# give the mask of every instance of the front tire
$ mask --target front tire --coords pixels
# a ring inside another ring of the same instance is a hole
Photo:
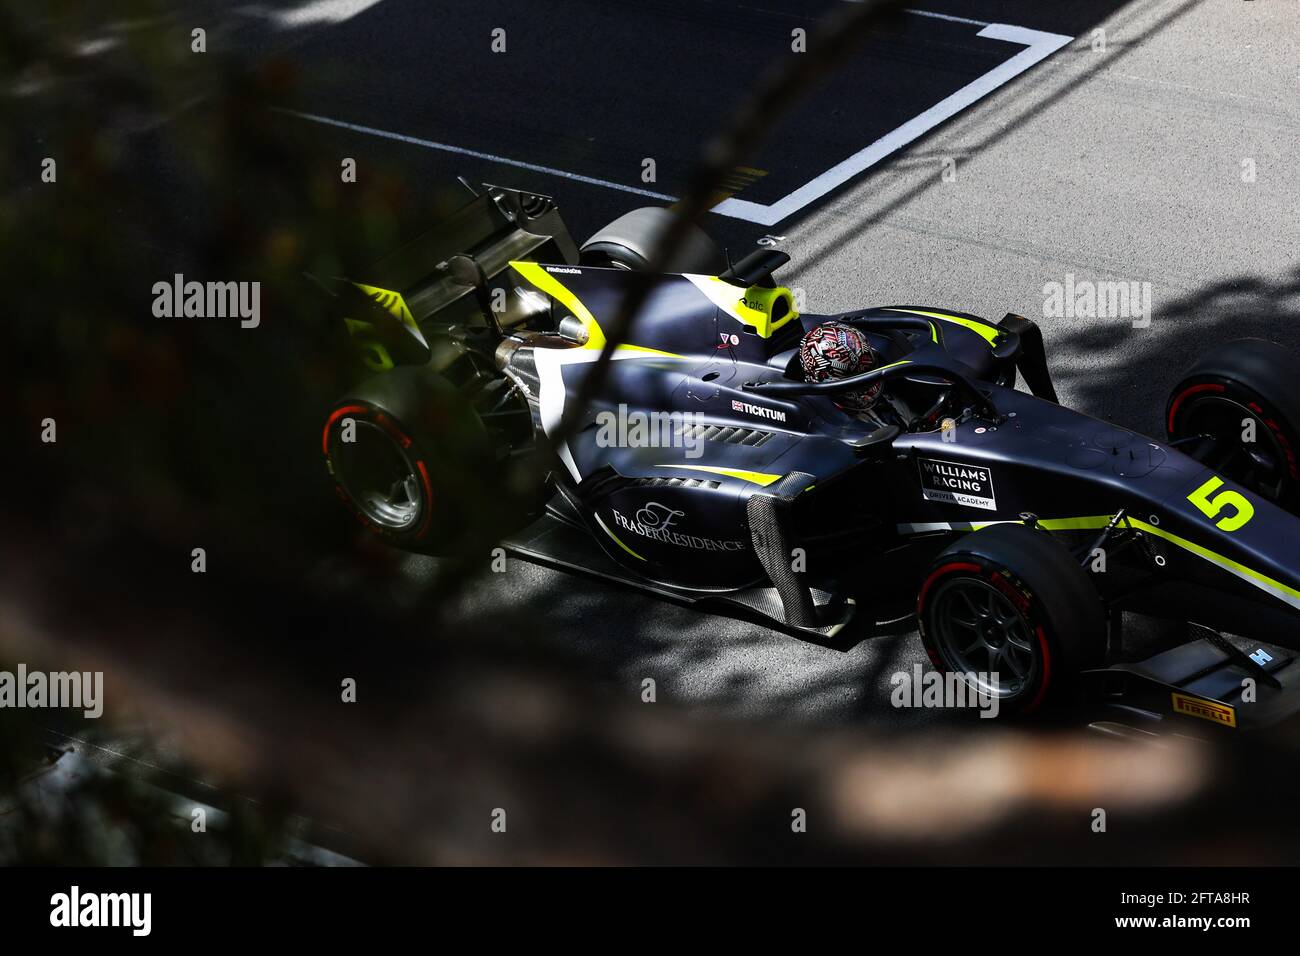
[[[925,650],[936,668],[955,675],[979,694],[998,698],[1001,714],[1025,715],[1066,705],[1075,697],[1079,672],[1102,663],[1105,643],[1105,614],[1100,600],[1085,571],[1066,548],[1048,534],[1019,525],[1001,524],[964,536],[942,552],[931,565],[918,595],[917,614]]]
[[[1300,365],[1284,348],[1262,339],[1236,340],[1200,358],[1171,393],[1166,410],[1166,428],[1170,440],[1185,443],[1187,453],[1219,473],[1294,512],[1300,512]]]

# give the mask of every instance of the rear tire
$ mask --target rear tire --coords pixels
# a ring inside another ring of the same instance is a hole
[[[1208,439],[1188,441],[1183,450],[1221,474],[1294,512],[1300,511],[1300,365],[1284,348],[1262,339],[1244,339],[1229,343],[1200,358],[1171,393],[1166,410],[1166,430],[1172,442],[1208,435]],[[1245,438],[1253,427],[1254,442]]]
[[[616,219],[592,236],[580,249],[581,265],[621,268],[634,271],[645,271],[654,249],[671,221],[673,214],[669,209],[657,207],[643,207],[631,211]],[[716,275],[724,268],[722,255],[713,240],[699,226],[691,225],[684,240],[673,250],[664,271]]]
[[[1106,630],[1103,604],[1084,570],[1064,546],[1048,534],[1019,525],[1004,524],[968,534],[945,549],[933,562],[918,595],[917,616],[925,649],[936,669],[960,675],[964,684],[982,694],[999,697],[999,714],[1022,715],[1060,708],[1076,698],[1079,672],[1103,662]]]
[[[390,370],[367,380],[336,402],[325,424],[321,445],[337,493],[364,525],[398,548],[435,555],[472,556],[513,528],[526,510],[509,485],[509,466],[499,433],[486,427],[470,395],[443,376],[420,366]]]

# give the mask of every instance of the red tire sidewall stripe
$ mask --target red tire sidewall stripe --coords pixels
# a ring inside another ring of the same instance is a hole
[[[916,614],[919,628],[922,634],[924,648],[932,664],[937,668],[945,667],[942,660],[925,639],[925,633],[923,613],[924,603],[927,594],[934,583],[943,576],[954,571],[967,571],[982,572],[981,566],[972,562],[954,561],[940,566],[930,573],[922,584],[917,599]]]
[[[1300,466],[1290,438],[1285,434],[1279,422],[1265,409],[1258,403],[1253,400],[1247,400],[1246,404],[1249,410],[1255,413],[1275,437],[1287,458],[1287,469],[1289,477],[1295,480],[1300,477]]]
[[[1292,480],[1300,480],[1300,462],[1290,437],[1285,432],[1278,421],[1262,406],[1253,398],[1243,396],[1242,400],[1249,410],[1256,414],[1279,442],[1287,458],[1286,464],[1289,476]],[[1190,386],[1179,393],[1170,406],[1167,421],[1167,433],[1173,438],[1177,412],[1185,399],[1192,395],[1204,392],[1213,392],[1219,394],[1227,392],[1227,386],[1221,383],[1209,382]]]
[[[961,570],[983,572],[982,566],[972,562],[962,562],[952,562],[942,565],[933,571],[925,580],[918,595],[917,606],[917,614],[920,615],[924,600],[929,590],[939,577],[952,571]]]
[[[404,451],[416,447],[413,438],[404,432],[391,416],[380,409],[366,405],[343,405],[330,414],[323,431],[322,441],[324,454],[329,458],[329,435],[336,422],[345,415],[350,414],[368,418],[387,432],[396,440]],[[415,539],[422,537],[428,529],[432,516],[434,499],[428,467],[422,458],[416,457],[413,461],[419,473],[427,504],[421,524],[414,534]],[[365,525],[386,536],[391,532],[373,524],[358,510],[353,508]]]
[[[322,435],[322,451],[328,458],[329,452],[329,436],[333,427],[339,419],[348,414],[368,413],[370,409],[366,406],[358,405],[346,405],[338,408],[331,413],[325,424]]]
[[[1039,625],[1034,629],[1040,644],[1042,659],[1042,677],[1038,691],[1032,701],[1023,709],[1023,713],[1030,714],[1040,706],[1046,694],[1051,678],[1051,656],[1047,637],[1043,627]]]
[[[924,618],[923,614],[925,598],[933,585],[944,576],[961,571],[973,572],[982,579],[991,580],[999,572],[986,565],[968,561],[952,561],[935,568],[924,581],[918,595],[916,612],[923,639],[923,645],[933,665],[942,668],[947,666],[931,648],[925,638]],[[1029,714],[1040,706],[1048,690],[1052,673],[1050,644],[1043,625],[1027,620],[1039,640],[1042,664],[1042,672],[1039,686],[1033,699],[1023,708],[1022,713]],[[1035,605],[1030,591],[1030,611]]]
[[[1167,418],[1167,431],[1170,437],[1174,436],[1174,425],[1177,413],[1184,400],[1192,395],[1208,391],[1222,393],[1226,391],[1226,386],[1216,383],[1203,383],[1190,386],[1178,394],[1170,406]]]
[[[428,471],[423,460],[417,459],[416,464],[420,474],[428,505],[425,509],[425,516],[416,532],[416,538],[422,537],[427,530],[432,517],[433,505],[433,495]]]

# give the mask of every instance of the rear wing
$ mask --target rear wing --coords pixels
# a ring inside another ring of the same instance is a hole
[[[464,205],[413,240],[351,277],[326,280],[311,277],[328,296],[332,317],[342,320],[365,365],[378,372],[400,364],[423,364],[431,354],[426,336],[456,326],[495,324],[497,310],[489,308],[492,290],[508,285],[506,273],[512,260],[528,260],[559,264],[576,264],[579,252],[552,198],[524,191],[485,184],[480,191],[465,184],[471,195]]]

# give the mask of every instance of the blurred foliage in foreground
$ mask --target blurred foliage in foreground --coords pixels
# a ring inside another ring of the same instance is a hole
[[[110,750],[111,746],[142,746],[120,743],[130,737],[108,736],[111,728],[82,720],[62,733],[48,730],[49,713],[33,717],[32,712],[0,708],[0,864],[104,866],[180,865],[260,865],[285,862],[334,862],[334,858],[288,838],[288,819],[284,813],[237,799],[228,813],[175,793],[176,768],[166,771],[149,762],[153,755]],[[119,773],[86,754],[111,754],[114,765],[136,764],[134,773]]]
[[[6,444],[24,463],[3,476],[13,493],[40,492],[45,516],[77,532],[95,528],[106,512],[131,508],[131,525],[184,540],[200,531],[250,560],[308,563],[321,548],[340,548],[352,529],[331,499],[317,450],[323,408],[347,386],[351,372],[341,327],[322,317],[322,301],[303,275],[339,276],[387,251],[442,212],[453,189],[418,192],[385,169],[368,166],[357,184],[341,182],[339,153],[316,129],[271,109],[293,96],[294,67],[274,56],[245,65],[222,56],[215,26],[208,54],[190,53],[190,21],[168,5],[132,0],[108,6],[52,3],[34,20],[29,4],[0,5],[0,75],[10,78],[0,103],[5,129],[31,131],[0,143],[0,247],[5,248],[7,283],[5,409]],[[154,318],[153,286],[178,274],[197,281],[260,281],[262,324],[245,330],[233,319]],[[57,421],[58,446],[40,444],[40,421]],[[56,182],[41,181],[44,159],[56,161]]]
[[[318,451],[322,412],[354,374],[341,329],[321,319],[321,302],[302,274],[339,275],[391,248],[444,210],[453,189],[414,194],[399,177],[372,165],[355,185],[340,182],[338,151],[304,125],[269,109],[293,97],[294,67],[273,56],[242,64],[219,52],[223,18],[185,16],[176,5],[140,0],[101,4],[56,1],[40,5],[0,1],[0,237],[7,291],[0,427],[0,558],[12,607],[33,616],[37,649],[58,660],[90,650],[109,670],[129,652],[157,666],[152,679],[175,690],[177,673],[192,674],[189,620],[232,632],[219,653],[241,658],[244,648],[274,644],[269,657],[290,668],[316,645],[355,642],[373,622],[367,610],[390,617],[399,582],[391,555],[363,540],[331,493]],[[236,319],[159,319],[152,314],[153,286],[180,273],[188,279],[261,282],[261,325],[245,330]],[[94,775],[78,780],[76,792],[97,821],[127,817],[124,832],[139,861],[196,860],[185,844],[145,825],[157,808],[122,778]],[[5,848],[20,859],[113,861],[120,857],[90,840],[100,825],[78,813],[56,819],[28,814],[17,801],[24,822]],[[32,772],[49,777],[33,726],[5,731],[1,794],[16,801]],[[237,835],[231,859],[266,859],[260,843]],[[206,578],[190,574],[191,548],[205,547],[212,567]],[[194,23],[207,24],[211,53],[191,52]],[[0,654],[14,654],[13,632],[0,625]],[[58,442],[40,441],[45,420],[54,420]]]
[[[0,711],[0,852],[12,862],[266,862],[290,851],[289,809],[342,828],[367,862],[1200,862],[1294,860],[1298,838],[1272,822],[1292,815],[1294,740],[1220,753],[1183,743],[1150,747],[991,732],[949,733],[941,741],[727,723],[603,693],[583,661],[541,641],[561,602],[554,593],[461,615],[451,594],[413,585],[395,555],[358,536],[330,494],[318,453],[321,412],[350,377],[340,329],[326,326],[302,274],[343,275],[427,225],[446,199],[373,165],[357,184],[341,184],[338,153],[319,132],[270,109],[293,100],[295,66],[273,54],[244,63],[189,52],[191,23],[171,5],[135,0],[105,4],[0,2],[0,242],[6,265],[4,416],[0,420],[0,658],[105,671],[108,714],[126,736],[161,728],[203,777],[258,800],[197,845],[172,803],[148,783],[47,761],[45,724]],[[192,279],[262,282],[261,326],[242,330],[236,320],[154,319],[151,288],[179,272]],[[1089,812],[1101,802],[1112,810],[1116,839],[1090,833]],[[340,705],[340,677],[358,681],[358,704]],[[190,573],[191,548],[207,548],[208,572]],[[494,808],[508,811],[507,835],[489,830]],[[808,811],[807,833],[791,831],[792,809]],[[58,442],[39,441],[44,419],[56,420]],[[57,160],[56,182],[40,181],[44,158]],[[462,507],[495,507],[487,482],[481,500]],[[1251,805],[1245,820],[1224,809]]]

